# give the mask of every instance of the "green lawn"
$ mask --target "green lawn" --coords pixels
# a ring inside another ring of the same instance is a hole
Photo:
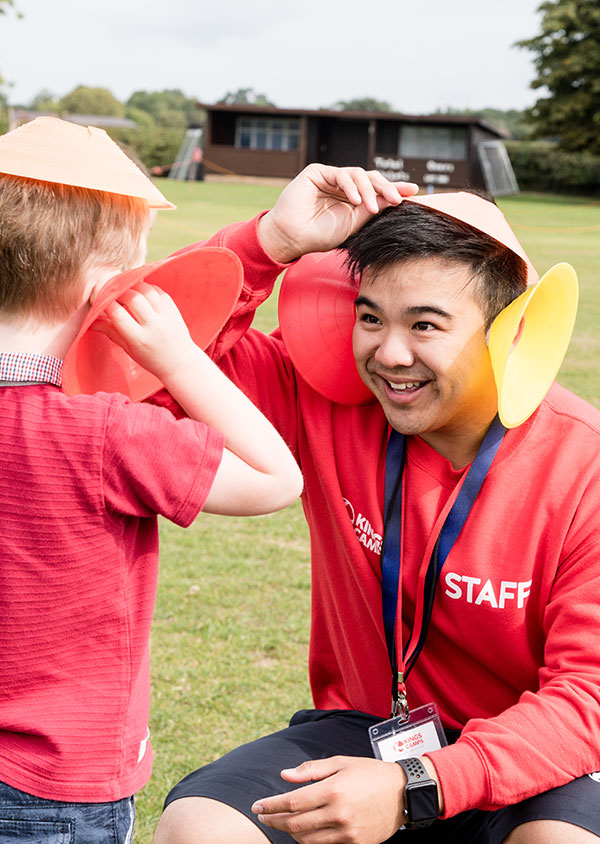
[[[283,726],[293,710],[311,704],[306,673],[310,595],[307,531],[298,503],[280,514],[244,520],[202,515],[186,532],[164,522],[161,526],[161,574],[152,643],[153,679],[151,730],[155,754],[154,776],[137,798],[138,816],[135,844],[149,844],[165,793],[180,777],[242,742]],[[574,264],[581,281],[581,302],[575,335],[559,380],[600,408],[599,346],[600,294],[597,275],[600,205],[592,200],[528,195],[503,198],[499,203],[540,273],[561,260]],[[156,260],[193,241],[205,239],[226,223],[248,218],[272,205],[282,188],[268,185],[221,183],[179,183],[159,179],[160,188],[179,207],[173,212],[161,212],[152,233],[148,260]],[[269,331],[277,321],[275,299],[263,305],[254,324]]]

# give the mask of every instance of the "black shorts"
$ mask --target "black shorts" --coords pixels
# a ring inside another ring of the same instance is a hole
[[[295,767],[304,761],[339,755],[373,757],[367,729],[380,719],[360,712],[337,710],[302,710],[294,715],[288,728],[237,748],[218,760],[190,774],[174,787],[166,798],[165,807],[177,799],[194,796],[211,798],[234,807],[250,818],[274,844],[289,844],[294,840],[286,833],[260,825],[250,808],[256,800],[303,786],[286,783],[280,776],[281,769]],[[400,836],[408,834],[415,844],[469,844],[501,844],[514,828],[528,821],[547,819],[564,821],[581,827],[600,836],[600,776],[588,775],[514,805],[491,812],[479,810],[468,811],[448,819],[436,821],[429,828],[399,832],[388,841],[400,842]],[[459,734],[448,733],[449,742],[455,741]]]

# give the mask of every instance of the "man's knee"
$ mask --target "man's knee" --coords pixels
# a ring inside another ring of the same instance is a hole
[[[187,797],[173,801],[165,810],[157,826],[153,844],[266,844],[267,838],[254,823],[239,811],[226,804],[211,799],[199,797]]]
[[[594,834],[576,825],[554,820],[539,820],[528,822],[516,827],[502,844],[598,844],[599,838]]]

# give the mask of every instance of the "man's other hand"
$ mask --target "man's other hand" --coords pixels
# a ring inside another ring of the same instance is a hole
[[[379,844],[394,834],[403,823],[403,792],[406,779],[402,768],[396,764],[369,758],[336,756],[327,759],[307,761],[296,768],[282,771],[282,778],[293,783],[310,782],[307,786],[288,793],[258,800],[251,809],[264,825],[285,831],[301,844]]]

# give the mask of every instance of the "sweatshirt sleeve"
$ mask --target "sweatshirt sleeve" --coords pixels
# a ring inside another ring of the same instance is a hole
[[[587,488],[577,507],[541,619],[545,638],[543,663],[538,672],[539,689],[523,692],[517,703],[495,717],[469,720],[456,744],[427,754],[435,765],[441,781],[445,805],[444,818],[472,808],[491,810],[515,803],[600,769],[600,526],[597,505],[600,493],[600,483],[597,476]],[[506,653],[506,672],[510,671],[510,649]]]
[[[250,327],[256,310],[272,293],[277,278],[289,265],[273,261],[260,245],[257,232],[258,222],[267,211],[260,213],[250,221],[231,224],[223,228],[200,246],[225,247],[236,253],[241,260],[244,270],[244,277],[240,296],[231,316],[215,340],[206,350],[213,360],[217,361],[238,342]],[[195,248],[200,244],[194,244],[177,251],[176,255]]]
[[[258,239],[257,227],[263,212],[250,221],[228,225],[205,242],[201,246],[221,246],[233,250],[241,260],[245,272],[240,296],[231,316],[216,338],[206,351],[225,373],[252,401],[275,426],[295,454],[296,448],[298,414],[296,402],[297,385],[295,371],[278,329],[269,336],[250,328],[257,308],[271,295],[278,276],[290,265],[274,262],[263,249]],[[197,248],[197,243],[183,250]]]

